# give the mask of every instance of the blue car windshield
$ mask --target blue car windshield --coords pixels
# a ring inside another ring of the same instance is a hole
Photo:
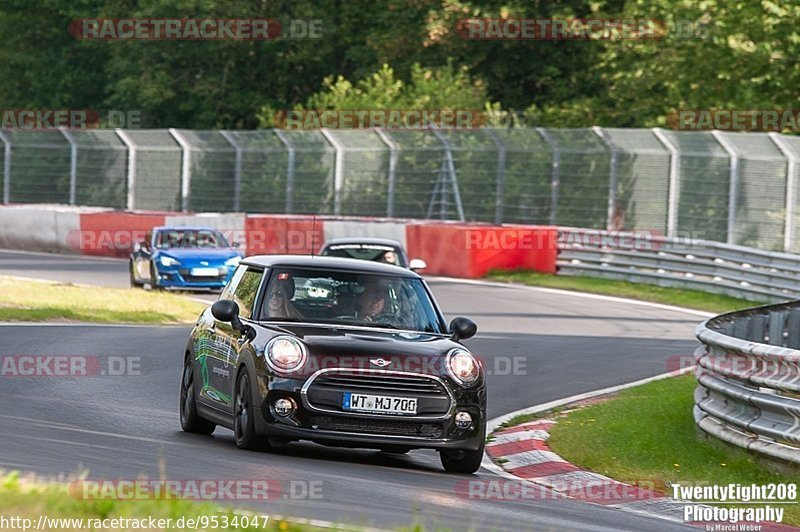
[[[210,230],[180,229],[160,230],[156,235],[155,246],[159,249],[182,248],[228,248],[230,245],[222,234],[217,231]]]
[[[312,323],[354,325],[444,334],[447,330],[422,280],[417,278],[395,277],[369,273],[278,268],[273,273],[266,288],[261,314],[262,319],[269,321],[294,321]]]

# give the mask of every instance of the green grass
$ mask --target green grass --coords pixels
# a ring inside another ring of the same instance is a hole
[[[570,412],[560,419],[553,429],[548,443],[555,452],[567,460],[585,468],[618,480],[630,482],[653,482],[657,490],[670,494],[667,483],[699,484],[767,484],[775,482],[799,482],[800,469],[789,466],[778,468],[753,454],[708,437],[697,428],[692,417],[693,396],[696,380],[692,374],[651,383],[623,391],[616,398]],[[785,522],[800,526],[800,505],[785,505]]]
[[[192,501],[169,498],[149,500],[84,500],[73,497],[67,485],[21,481],[18,474],[12,473],[0,477],[0,516],[32,519],[34,528],[40,516],[69,519],[111,519],[115,518],[146,519],[152,516],[156,519],[172,519],[172,530],[180,518],[216,518],[221,525],[226,521],[231,525],[237,516],[233,509],[220,507],[209,502],[200,503]],[[291,532],[323,529],[302,524],[275,519],[269,519],[263,528],[264,520],[260,518],[258,526],[238,527],[231,526],[216,528],[218,530],[254,530],[287,531]],[[82,529],[73,524],[63,523],[61,527],[51,529],[70,531]],[[207,530],[216,529],[209,526]]]
[[[552,288],[621,297],[665,304],[711,312],[721,313],[758,305],[760,303],[737,298],[695,290],[663,287],[647,284],[603,279],[583,276],[559,276],[524,270],[507,271],[491,270],[487,277],[491,280],[520,283],[532,286]]]
[[[0,276],[0,321],[54,321],[61,320],[100,323],[159,324],[193,323],[204,306],[177,294],[147,291],[140,289],[123,289],[99,287],[88,287],[24,280]]]

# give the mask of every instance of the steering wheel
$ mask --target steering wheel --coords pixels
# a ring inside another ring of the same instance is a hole
[[[354,316],[350,315],[340,315],[334,317],[335,320],[348,321],[361,321],[360,319]]]
[[[393,325],[399,325],[402,327],[411,329],[410,323],[404,318],[393,313],[383,312],[385,313],[380,313],[372,317],[372,321],[377,323],[381,323]]]

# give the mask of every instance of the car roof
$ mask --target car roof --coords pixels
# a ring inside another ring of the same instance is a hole
[[[403,248],[402,244],[396,240],[382,238],[368,237],[347,237],[345,238],[337,238],[328,240],[323,244],[323,248],[333,245],[352,244],[368,244],[390,246],[399,248]]]
[[[152,228],[152,232],[163,231],[172,231],[170,230],[181,231],[190,230],[194,231],[198,230],[209,231],[219,231],[219,229],[213,227],[201,226],[157,226]]]
[[[381,274],[398,277],[421,278],[418,274],[410,270],[389,264],[358,259],[311,255],[258,255],[249,256],[242,260],[241,264],[265,267],[309,268],[313,269],[358,272]]]

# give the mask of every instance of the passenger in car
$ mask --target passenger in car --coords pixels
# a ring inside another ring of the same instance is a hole
[[[265,307],[268,318],[283,318],[304,319],[304,316],[295,308],[294,304],[290,301],[294,295],[295,287],[293,279],[290,276],[273,282],[266,297]]]

